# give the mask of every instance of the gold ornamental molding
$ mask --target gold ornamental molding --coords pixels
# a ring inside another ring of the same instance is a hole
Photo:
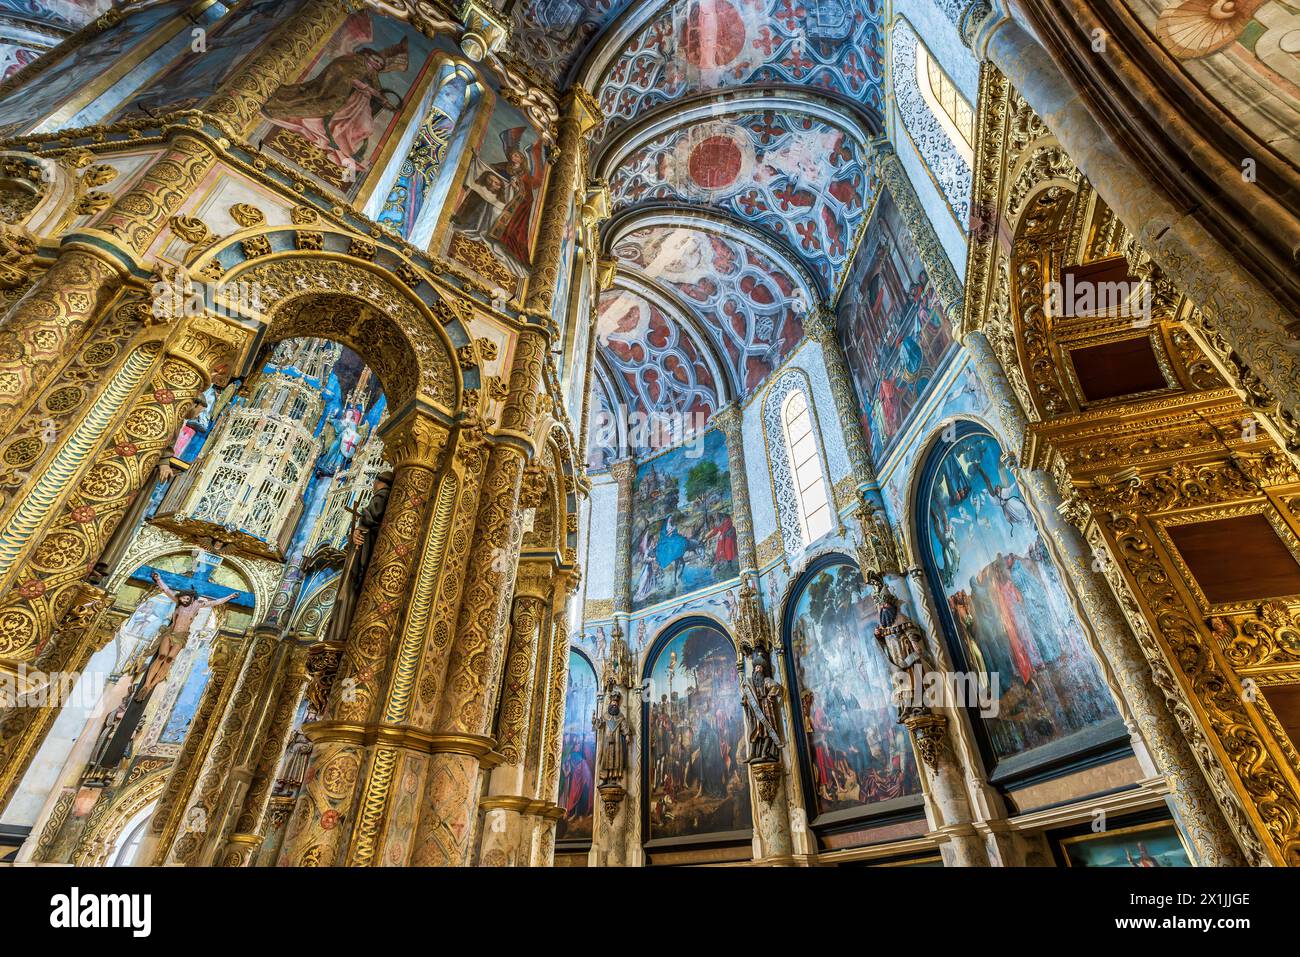
[[[404,749],[426,754],[450,753],[468,755],[482,759],[492,753],[496,743],[494,737],[465,734],[434,734],[410,726],[396,725],[361,724],[338,721],[319,721],[303,724],[302,731],[313,743],[326,742],[344,743],[364,747],[375,746]]]

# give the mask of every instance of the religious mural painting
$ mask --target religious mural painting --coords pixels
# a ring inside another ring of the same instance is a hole
[[[427,248],[432,235],[432,226],[445,194],[446,166],[455,159],[451,156],[453,143],[461,141],[474,104],[478,102],[483,87],[466,64],[447,61],[438,67],[431,99],[416,130],[407,154],[398,168],[398,176],[377,218],[378,222],[422,248]]]
[[[502,100],[495,99],[484,135],[472,147],[459,187],[453,194],[441,242],[443,253],[470,270],[510,298],[521,294],[533,260],[533,246],[540,214],[547,171],[545,147],[537,131],[517,109]]]
[[[430,68],[433,41],[405,24],[370,12],[360,11],[349,16],[312,65],[298,80],[281,85],[261,108],[265,122],[258,134],[264,147],[272,149],[307,172],[327,182],[350,199],[355,198],[397,128],[405,110]]]
[[[1128,826],[1120,822],[1101,831],[1090,831],[1059,839],[1056,845],[1058,856],[1067,867],[1141,868],[1193,867],[1186,844],[1173,820],[1166,819]]]
[[[40,82],[11,91],[0,104],[0,136],[10,136],[19,131],[33,126],[69,101],[91,81],[100,77],[118,61],[124,51],[134,48],[164,23],[181,13],[191,0],[174,0],[136,11],[113,29],[100,34],[79,47],[74,56],[63,56],[40,73]]]
[[[216,26],[206,31],[203,49],[197,50],[188,45],[175,62],[125,104],[114,119],[139,119],[167,111],[195,108],[213,95],[222,84],[268,40],[276,26],[294,13],[303,0],[254,0],[235,9]]]
[[[712,118],[678,127],[651,140],[620,160],[609,181],[615,208],[655,200],[713,205],[745,221],[765,228],[796,250],[831,289],[847,265],[864,212],[864,201],[873,188],[861,148],[845,130],[808,114],[773,110]]]
[[[678,0],[648,21],[631,39],[603,76],[597,97],[607,119],[605,134],[607,138],[656,106],[692,94],[751,83],[786,84],[823,89],[880,111],[883,103],[883,0],[813,0],[795,5],[786,0]]]
[[[558,88],[564,88],[564,78],[589,48],[600,30],[631,5],[633,0],[527,0],[515,5],[511,29],[512,41],[522,58]]]
[[[883,190],[838,304],[837,329],[853,378],[861,416],[861,425],[877,462],[892,448],[949,356],[956,351],[952,323],[921,260],[920,253],[889,191]]]
[[[1068,739],[1096,742],[1119,719],[1096,657],[1073,610],[1064,585],[1017,482],[1002,460],[1002,449],[992,436],[966,423],[954,441],[939,443],[928,460],[918,500],[919,538],[925,564],[956,658],[980,677],[981,692],[991,703],[981,721],[993,763]]]
[[[725,436],[718,430],[706,432],[698,450],[691,446],[675,449],[639,466],[635,477],[632,538],[633,608],[638,609],[735,577],[739,572],[736,531],[733,521],[730,477]]]
[[[591,661],[581,652],[570,650],[569,668],[562,739],[562,754],[558,803],[564,814],[557,824],[556,837],[557,841],[590,841],[592,837],[594,803],[596,740],[592,717],[596,714],[597,677]]]
[[[772,373],[803,338],[802,315],[808,307],[804,293],[785,269],[750,245],[711,230],[674,226],[656,226],[639,229],[619,239],[613,248],[614,256],[646,277],[669,284],[697,314],[735,371],[735,380],[747,395]]]
[[[597,324],[597,339],[610,370],[616,376],[624,403],[608,410],[611,415],[623,415],[631,433],[628,440],[636,450],[653,450],[674,445],[702,429],[720,405],[717,382],[702,344],[688,325],[639,292],[620,286],[601,294]],[[613,418],[594,420],[612,435]]]
[[[734,645],[715,625],[689,624],[659,644],[649,668],[650,681],[646,708],[644,773],[646,778],[648,839],[678,838],[747,830],[752,826],[745,747],[745,734]]]
[[[793,668],[808,780],[813,788],[811,802],[816,815],[864,808],[920,794],[919,773],[907,729],[900,724],[891,693],[891,667],[871,635],[879,621],[879,610],[856,565],[836,559],[810,572],[794,595],[787,615],[786,636]]]

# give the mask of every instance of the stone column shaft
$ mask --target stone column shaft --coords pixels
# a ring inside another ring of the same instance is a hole
[[[1170,782],[1169,802],[1174,815],[1182,822],[1202,866],[1223,866],[1241,863],[1240,853],[1198,765],[1154,681],[1150,667],[1081,533],[1061,516],[1062,501],[1051,478],[1039,470],[1023,470],[1024,483],[1044,519],[1045,529],[1067,566],[1066,571],[1086,609],[1101,652],[1153,760]],[[969,332],[964,339],[980,379],[1010,437],[1013,449],[1023,446],[1027,420],[1002,367],[983,332]]]
[[[745,458],[743,426],[743,411],[738,404],[732,404],[716,413],[713,418],[714,423],[723,430],[726,438],[733,507],[741,574],[758,573],[758,560]]]

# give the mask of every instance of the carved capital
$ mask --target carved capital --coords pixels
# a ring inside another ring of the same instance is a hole
[[[394,468],[417,467],[435,470],[449,437],[449,429],[423,410],[417,408],[410,411],[397,421],[386,427],[382,434],[386,455]]]
[[[937,771],[942,757],[947,724],[946,716],[930,713],[923,713],[908,716],[901,721],[910,731],[916,744],[916,748],[926,766],[933,772]]]

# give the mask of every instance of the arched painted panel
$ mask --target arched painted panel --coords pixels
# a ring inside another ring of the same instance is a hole
[[[1001,461],[1002,449],[990,434],[963,422],[954,441],[939,444],[931,454],[921,484],[918,513],[921,556],[958,666],[981,674],[980,689],[988,704],[977,722],[988,762],[994,766],[1040,747],[1048,757],[1072,754],[1113,739],[1118,716],[1098,663],[1016,479]]]
[[[563,750],[560,769],[559,804],[565,815],[557,824],[556,839],[560,841],[589,841],[592,836],[593,821],[596,742],[592,719],[596,709],[597,675],[589,659],[579,651],[570,650],[570,655],[563,730]]]
[[[645,793],[647,797],[647,840],[744,831],[752,825],[739,680],[736,671],[736,653],[733,644],[716,626],[697,619],[686,622],[660,639],[650,659],[645,727]]]
[[[920,794],[920,778],[907,729],[899,723],[891,695],[890,667],[873,636],[880,612],[857,567],[833,555],[810,570],[792,595],[786,616],[785,635],[799,717],[809,809],[815,816],[877,805]]]

